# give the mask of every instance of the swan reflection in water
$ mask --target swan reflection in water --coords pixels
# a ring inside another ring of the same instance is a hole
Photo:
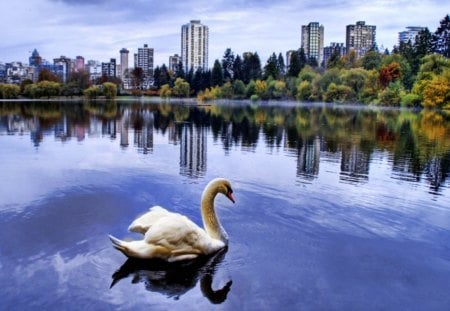
[[[225,301],[232,285],[232,280],[229,280],[221,289],[213,290],[212,286],[213,278],[218,266],[223,259],[227,251],[227,247],[211,256],[199,258],[191,261],[170,263],[160,260],[153,259],[149,260],[129,258],[112,276],[111,288],[119,281],[132,275],[132,284],[145,283],[145,288],[149,291],[158,292],[172,298],[177,299],[184,294],[196,286],[198,280],[200,280],[200,287],[203,294],[211,303],[219,304]]]

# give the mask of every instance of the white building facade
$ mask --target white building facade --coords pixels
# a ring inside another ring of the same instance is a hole
[[[208,59],[209,37],[209,28],[206,26],[201,24],[199,20],[191,20],[191,22],[182,26],[181,37],[181,60],[184,67],[185,72],[188,72],[192,67],[195,72],[199,68],[208,69]]]

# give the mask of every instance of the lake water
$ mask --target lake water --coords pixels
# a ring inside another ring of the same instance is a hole
[[[180,104],[129,102],[107,104],[22,102],[0,104],[0,310],[129,310],[133,309],[170,310],[450,310],[450,113],[426,111],[421,112],[318,105],[304,106],[293,103],[259,104],[228,103],[201,106]],[[130,261],[112,247],[108,233],[124,239],[140,237],[126,230],[132,220],[154,204],[184,214],[200,225],[199,201],[204,187],[214,177],[226,177],[232,182],[236,205],[222,196],[216,199],[217,211],[231,241],[227,251],[201,261],[172,266]]]

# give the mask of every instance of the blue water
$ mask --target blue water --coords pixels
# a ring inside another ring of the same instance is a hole
[[[448,113],[421,112],[326,106],[298,106],[290,103],[252,105],[228,103],[198,107],[174,104],[116,103],[111,104],[61,103],[0,103],[0,310],[106,310],[110,309],[199,310],[448,310],[450,306],[450,126]],[[127,227],[135,217],[156,205],[184,214],[200,225],[199,200],[204,187],[211,178],[227,177],[232,182],[236,205],[219,196],[216,201],[217,211],[230,239],[229,249],[215,257],[179,266],[169,266],[129,261],[111,246],[108,235],[136,239],[139,235],[127,232]]]

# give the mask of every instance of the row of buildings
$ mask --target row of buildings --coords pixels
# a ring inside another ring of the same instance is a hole
[[[124,48],[119,51],[120,55],[119,62],[113,57],[107,62],[101,62],[93,60],[85,61],[84,57],[78,56],[73,59],[63,56],[56,58],[51,62],[44,60],[35,48],[30,57],[28,65],[19,62],[5,63],[0,63],[0,82],[13,83],[19,83],[27,78],[36,82],[40,73],[44,68],[59,76],[62,82],[66,82],[71,72],[88,72],[91,81],[96,81],[103,76],[120,79],[125,89],[131,88],[131,73],[134,68],[142,68],[143,80],[140,86],[147,89],[153,84],[154,66],[154,49],[145,44],[141,47],[137,48],[137,52],[133,54],[134,64],[130,66],[130,53],[128,49]],[[325,66],[329,58],[336,53],[342,56],[354,50],[357,56],[361,57],[368,51],[376,46],[376,26],[367,24],[362,20],[353,25],[346,26],[346,44],[333,42],[328,46],[324,47],[324,26],[317,22],[312,22],[301,27],[301,34],[300,47],[304,49],[305,54],[308,59],[315,59],[318,65]],[[168,69],[175,72],[181,65],[186,73],[192,68],[196,70],[199,68],[208,69],[209,31],[208,26],[201,24],[201,20],[193,20],[181,27],[181,54],[175,54],[169,57]],[[406,31],[399,32],[399,40],[405,42],[409,40],[414,41],[416,35],[425,27],[407,27]],[[291,51],[287,51],[286,56],[286,65],[289,67]]]

